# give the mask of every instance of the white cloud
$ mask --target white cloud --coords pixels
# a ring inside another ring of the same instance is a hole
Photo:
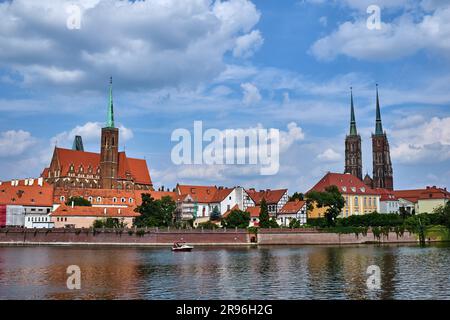
[[[76,127],[69,131],[65,131],[58,134],[51,139],[51,144],[54,145],[56,144],[69,147],[73,141],[76,135],[80,135],[82,138],[84,143],[90,143],[92,142],[98,146],[100,139],[101,134],[101,130],[104,125],[99,122],[87,122],[86,124]],[[119,135],[120,143],[125,142],[133,138],[133,133],[131,129],[127,128],[120,124],[119,129]]]
[[[252,56],[263,44],[264,40],[259,30],[254,30],[250,33],[242,36],[236,39],[236,45],[233,51],[233,56],[243,58],[248,58]]]
[[[391,22],[382,21],[381,30],[368,30],[366,23],[366,17],[359,18],[354,22],[346,22],[342,24],[331,34],[316,41],[311,48],[311,53],[320,60],[331,60],[340,55],[344,55],[362,60],[379,61],[383,61],[397,59],[406,56],[412,55],[420,50],[428,50],[446,55],[450,55],[450,6],[438,8],[430,14],[424,15],[420,22],[417,22],[413,16],[406,13],[400,16]]]
[[[262,98],[258,88],[254,85],[251,83],[244,83],[240,85],[243,90],[243,103],[246,105],[252,105],[257,103],[261,101]]]
[[[324,162],[333,162],[340,161],[342,157],[341,154],[337,153],[337,152],[330,148],[329,148],[324,151],[317,156],[318,159]]]
[[[253,2],[246,0],[214,1],[206,0],[122,1],[117,0],[79,1],[49,1],[16,0],[0,3],[0,67],[6,67],[22,76],[25,84],[34,86],[52,84],[86,89],[99,88],[111,74],[129,89],[194,86],[214,78],[224,69],[223,56],[233,51],[244,56],[255,51],[263,39],[258,31],[251,31],[261,17]],[[65,24],[70,15],[66,10],[68,4],[80,5],[82,9],[80,30],[69,30]]]
[[[303,131],[301,127],[298,127],[297,123],[293,122],[292,122],[287,125],[287,131],[280,131],[280,151],[283,152],[287,150],[291,147],[293,143],[299,141],[304,140],[305,136]]]
[[[442,118],[434,117],[429,121],[419,125],[393,130],[391,134],[395,142],[391,152],[393,159],[400,163],[433,163],[445,161],[450,159],[450,117]]]
[[[0,157],[4,157],[17,156],[23,153],[36,142],[36,138],[32,137],[31,133],[26,131],[21,130],[15,131],[17,130],[9,130],[11,131],[1,132],[0,135]]]

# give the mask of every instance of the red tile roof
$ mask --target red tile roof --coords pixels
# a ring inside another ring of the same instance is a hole
[[[410,202],[417,203],[420,198],[420,200],[435,199],[450,199],[450,193],[444,188],[439,188],[435,186],[430,187],[426,187],[425,189],[401,190],[397,190],[393,192],[397,198],[401,198],[410,201]]]
[[[47,184],[43,184],[43,186],[39,186],[36,181],[38,180],[35,178],[33,185],[24,185],[24,180],[20,180],[18,186],[12,186],[10,182],[3,182],[0,186],[0,204],[5,205],[39,206],[50,207],[53,205],[53,187]]]
[[[380,200],[381,201],[394,201],[398,200],[398,199],[393,191],[382,188],[375,188],[377,189],[373,189],[381,195]]]
[[[255,203],[256,205],[260,205],[261,202],[263,198],[264,198],[267,204],[276,204],[280,201],[282,197],[287,191],[287,189],[271,190],[269,189],[265,190],[257,191],[253,189],[247,189],[249,190],[245,190],[249,196]]]
[[[333,185],[337,186],[339,190],[342,194],[356,194],[361,195],[365,194],[372,195],[379,195],[379,193],[365,185],[361,180],[354,176],[350,174],[346,174],[334,173],[329,172],[312,188],[308,191],[317,191],[324,192],[326,187]]]
[[[215,186],[205,186],[183,185],[177,185],[177,193],[180,195],[190,195],[194,200],[201,203],[218,203],[224,200],[234,189],[232,188],[218,188]]]
[[[73,150],[71,149],[55,148],[55,153],[58,160],[61,171],[60,176],[63,177],[67,176],[71,165],[73,164],[76,171],[77,171],[81,164],[86,171],[89,166],[93,169],[93,174],[96,174],[100,164],[100,154],[91,152]],[[119,152],[118,167],[118,177],[121,179],[127,179],[127,174],[130,174],[136,183],[150,185],[152,184],[146,160],[142,159],[128,158],[125,152]],[[40,176],[44,177],[48,177],[48,172],[49,168],[45,168]]]
[[[92,207],[78,206],[73,208],[69,206],[61,205],[53,212],[49,215],[56,217],[65,216],[90,217],[106,217],[111,218],[132,217],[138,217],[140,213],[134,212],[133,208],[110,208]]]
[[[306,203],[306,201],[301,201],[297,199],[294,201],[290,201],[288,202],[280,209],[279,214],[295,214],[299,212],[304,206]]]
[[[250,217],[253,218],[258,218],[260,214],[260,208],[259,206],[255,206],[253,207],[248,207],[246,210],[246,212],[250,213]]]

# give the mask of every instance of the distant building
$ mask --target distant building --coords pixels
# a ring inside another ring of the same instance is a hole
[[[399,212],[400,203],[394,192],[390,190],[378,188],[374,190],[380,194],[380,213],[393,213],[398,214]]]
[[[117,219],[117,221],[125,223],[127,227],[131,227],[133,223],[133,219],[140,215],[138,214],[140,213],[134,212],[133,208],[106,208],[82,206],[74,207],[62,205],[50,214],[51,220],[54,224],[56,228],[88,228],[92,227],[95,220]]]
[[[239,210],[244,211],[249,213],[250,215],[249,227],[258,227],[259,225],[259,221],[260,209],[262,209],[258,206],[248,207],[247,209],[243,210],[239,209],[239,208],[236,204],[234,207],[228,210],[223,214],[223,218],[226,218],[231,212],[235,210]]]
[[[246,191],[250,199],[249,203],[253,206],[260,206],[263,199],[265,200],[268,208],[269,215],[275,218],[277,214],[281,209],[288,201],[288,189],[283,189],[273,190],[269,189],[257,191],[253,189],[247,189]]]
[[[355,115],[354,108],[353,95],[351,91],[351,108],[350,125],[350,129],[349,133],[346,137],[345,142],[345,169],[344,173],[349,173],[357,177],[362,181],[362,159],[361,136],[357,132]]]
[[[307,223],[307,205],[306,201],[301,201],[297,199],[294,201],[290,201],[285,204],[277,214],[277,222],[280,226],[289,227],[290,223],[295,219],[300,222],[300,225],[303,225]]]
[[[341,212],[340,217],[348,217],[352,215],[361,215],[375,212],[380,212],[380,195],[377,191],[372,189],[367,186],[358,178],[350,174],[333,173],[329,172],[309,191],[317,191],[324,192],[325,188],[334,185],[338,188],[345,200],[345,205]],[[324,214],[327,208],[319,208],[314,203],[314,207],[312,211],[308,213],[308,218],[313,218],[324,217]]]
[[[134,190],[153,190],[153,187],[146,161],[142,159],[129,158],[124,151],[119,153],[119,129],[114,126],[114,116],[112,90],[112,81],[111,79],[107,122],[105,127],[101,129],[100,153],[88,152],[84,151],[81,137],[76,137],[74,142],[73,149],[66,149],[55,147],[49,167],[44,169],[41,175],[47,182],[53,185],[57,188],[69,189],[70,188],[88,188]]]
[[[398,190],[394,191],[395,196],[399,199],[399,210],[404,210],[409,213],[421,214],[422,213],[432,213],[437,207],[441,206],[445,206],[450,199],[450,194],[446,188],[441,188],[434,186],[428,186],[424,189],[402,190]]]

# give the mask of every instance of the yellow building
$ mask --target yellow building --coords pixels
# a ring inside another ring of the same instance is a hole
[[[406,202],[409,203],[412,208],[411,210],[406,210],[409,211],[414,210],[416,214],[427,213],[431,213],[440,206],[445,206],[450,199],[450,194],[446,188],[439,188],[435,186],[428,186],[424,189],[404,190],[400,190],[394,191],[395,196],[400,200],[401,205]]]
[[[347,217],[353,215],[359,215],[371,213],[375,211],[380,213],[380,199],[381,195],[376,191],[366,186],[363,182],[353,175],[346,173],[347,174],[333,173],[329,172],[309,191],[317,191],[324,192],[326,187],[334,185],[337,186],[345,200],[345,205],[341,212],[340,217]],[[313,218],[324,217],[324,214],[327,208],[318,208],[314,204],[314,208],[308,212],[308,218]]]

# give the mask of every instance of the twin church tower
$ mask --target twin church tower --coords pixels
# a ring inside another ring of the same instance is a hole
[[[354,107],[352,88],[351,89],[351,108],[350,131],[345,140],[345,173],[349,173],[357,177],[361,180],[368,186],[372,188],[384,188],[389,190],[393,190],[393,173],[389,145],[386,132],[383,132],[381,117],[378,89],[378,85],[377,84],[376,91],[376,117],[375,132],[372,136],[373,173],[372,179],[367,173],[363,180],[362,176],[362,158],[361,137],[357,132]]]

